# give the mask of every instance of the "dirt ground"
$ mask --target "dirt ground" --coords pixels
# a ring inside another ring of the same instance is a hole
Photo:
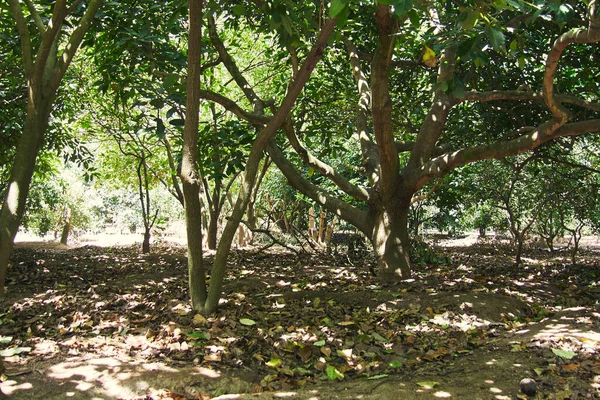
[[[511,399],[520,398],[553,399],[600,398],[600,321],[598,277],[600,273],[600,251],[591,239],[574,266],[570,264],[568,251],[549,252],[540,248],[529,248],[524,265],[514,266],[511,248],[499,241],[474,242],[439,241],[430,251],[438,255],[436,263],[415,266],[415,278],[399,283],[382,282],[368,272],[371,259],[353,259],[343,252],[299,256],[279,249],[256,254],[253,249],[233,251],[219,314],[207,319],[193,313],[188,304],[185,249],[178,245],[157,245],[149,255],[141,255],[137,245],[101,247],[88,245],[68,247],[46,242],[20,243],[15,248],[8,276],[8,296],[0,305],[0,345],[6,368],[0,390],[13,399],[265,399],[286,398],[309,399]],[[529,397],[520,390],[520,380],[530,377],[537,382]],[[210,270],[210,253],[205,261]]]

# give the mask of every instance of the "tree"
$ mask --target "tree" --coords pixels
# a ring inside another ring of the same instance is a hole
[[[30,184],[39,150],[47,128],[52,107],[59,86],[97,11],[103,0],[91,0],[87,3],[75,1],[69,6],[65,0],[58,1],[50,8],[43,4],[36,5],[31,1],[8,0],[21,42],[21,57],[28,94],[25,121],[12,166],[6,195],[0,211],[0,290],[4,293],[4,284],[8,263],[15,237],[23,215]]]
[[[265,104],[273,103],[260,99],[249,84],[224,48],[217,49],[220,60],[225,66],[252,106],[260,125],[266,123],[253,142],[242,177],[239,193],[231,214],[222,234],[213,263],[210,285],[207,294],[201,255],[201,241],[197,236],[201,226],[198,197],[199,178],[196,165],[196,149],[198,136],[197,119],[197,95],[218,102],[224,100],[228,104],[227,109],[239,116],[250,114],[234,103],[214,93],[205,91],[198,94],[191,92],[198,90],[199,82],[195,77],[199,75],[199,43],[192,43],[191,40],[198,40],[200,17],[190,6],[190,15],[199,19],[194,23],[190,20],[190,48],[188,52],[188,100],[186,108],[186,126],[184,130],[184,150],[181,176],[184,183],[184,193],[186,200],[186,217],[188,237],[188,263],[190,271],[190,286],[193,308],[208,314],[216,310],[226,269],[226,261],[230,250],[234,235],[251,199],[255,186],[256,178],[263,153],[270,139],[274,137],[279,127],[283,125],[318,61],[321,57],[336,23],[335,19],[328,20],[323,24],[313,45],[301,66],[296,69],[284,97],[271,118],[263,115]],[[196,52],[194,56],[189,56],[192,51]],[[195,30],[195,35],[191,31],[193,26]],[[200,3],[193,6],[200,7]]]
[[[350,69],[356,83],[359,107],[355,117],[354,138],[362,153],[365,179],[361,185],[356,185],[311,152],[296,133],[299,124],[290,123],[285,126],[288,140],[305,165],[324,175],[348,195],[365,205],[364,209],[353,206],[308,181],[272,140],[267,150],[292,186],[361,230],[372,241],[378,261],[380,275],[385,279],[410,277],[411,271],[409,256],[408,213],[415,194],[428,183],[444,176],[457,167],[487,159],[499,159],[529,151],[558,138],[600,131],[598,95],[583,89],[574,94],[563,83],[565,75],[584,83],[589,77],[589,69],[597,71],[597,64],[588,44],[600,42],[600,17],[597,1],[590,1],[585,10],[568,5],[559,7],[551,2],[535,8],[520,2],[496,2],[494,6],[482,3],[461,9],[459,17],[454,9],[427,3],[428,13],[403,1],[377,2],[373,9],[353,7],[353,2],[334,1],[330,10],[331,15],[349,16],[345,33]],[[542,37],[559,35],[549,48],[544,48]],[[538,17],[543,13],[556,23],[551,25]],[[580,61],[574,63],[569,51],[577,52]],[[339,74],[339,67],[332,63],[331,74]],[[428,92],[430,99],[424,99],[423,92]],[[581,19],[573,18],[579,12]]]

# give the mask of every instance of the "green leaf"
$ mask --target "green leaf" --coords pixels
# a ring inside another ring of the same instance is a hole
[[[369,380],[377,380],[385,378],[389,376],[389,374],[379,374],[366,378]]]
[[[568,360],[572,359],[576,354],[575,352],[566,350],[556,349],[552,349],[552,351],[555,355]]]
[[[233,7],[232,11],[234,15],[239,17],[244,15],[246,14],[246,10],[244,6],[241,4],[237,4]]]
[[[394,361],[389,363],[389,366],[393,368],[399,368],[403,366],[403,363],[399,361]]]
[[[185,123],[183,119],[173,119],[169,121],[169,124],[173,126],[184,126]]]
[[[201,332],[192,332],[187,334],[187,337],[193,340],[206,340],[207,338],[205,334]]]
[[[378,333],[377,332],[373,332],[371,335],[372,338],[376,341],[382,343],[387,342],[387,340]]]
[[[345,375],[338,371],[335,367],[330,365],[326,367],[326,374],[331,381],[338,379],[339,380],[343,380]]]
[[[169,88],[173,86],[178,82],[179,76],[176,74],[168,74],[163,80],[163,86],[164,84],[165,88]]]
[[[557,22],[562,23],[568,22],[571,18],[572,19],[575,13],[571,5],[567,4],[561,4],[556,13],[556,18]]]
[[[164,105],[164,100],[160,98],[155,98],[150,101],[150,105],[158,109],[162,108]]]
[[[287,15],[283,15],[282,18],[282,23],[287,33],[291,36],[293,35],[293,30],[291,25],[291,21],[289,17]]]
[[[464,15],[464,18],[460,23],[463,29],[467,30],[471,30],[476,24],[480,15],[480,11],[470,10]]]
[[[489,30],[490,40],[492,47],[495,51],[502,52],[506,49],[504,49],[505,41],[505,36],[503,32],[497,27],[495,26],[491,26]]]
[[[277,368],[281,367],[282,363],[283,363],[281,359],[276,358],[272,358],[271,360],[266,363],[266,364],[268,367]]]
[[[161,118],[157,118],[155,119],[156,125],[156,135],[159,139],[163,139],[165,136],[165,126]]]
[[[426,389],[431,389],[435,387],[435,386],[439,384],[438,382],[430,381],[427,381],[423,382],[417,382],[417,385]]]
[[[421,21],[419,16],[417,12],[413,9],[410,9],[407,14],[410,20],[411,24],[417,26],[421,25]]]
[[[332,0],[332,2],[330,8],[330,17],[333,18],[337,17],[340,14],[344,11],[344,9],[348,7],[349,0]]]
[[[510,48],[511,52],[516,52],[518,49],[518,44],[517,40],[512,40],[510,44]]]
[[[27,353],[31,351],[31,347],[14,347],[16,348],[11,348],[0,351],[0,356],[4,357],[8,357],[23,353]]]
[[[316,347],[321,347],[325,345],[326,343],[326,341],[324,340],[320,340],[315,342],[312,344]]]
[[[239,321],[242,325],[251,326],[256,324],[256,322],[254,320],[246,318],[241,318]]]

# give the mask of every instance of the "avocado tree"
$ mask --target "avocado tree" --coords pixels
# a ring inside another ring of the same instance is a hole
[[[598,77],[596,44],[600,39],[600,14],[597,0],[586,4],[531,3],[510,1],[465,3],[459,10],[441,3],[413,4],[407,1],[376,1],[373,7],[359,6],[351,1],[332,1],[329,15],[346,17],[348,21],[340,39],[337,56],[346,48],[348,59],[345,74],[354,77],[358,109],[353,120],[352,136],[348,136],[348,148],[360,150],[365,180],[355,185],[323,159],[314,155],[298,133],[303,126],[292,121],[284,126],[288,140],[305,165],[327,177],[349,196],[364,204],[363,208],[355,207],[307,180],[273,140],[268,147],[269,154],[295,188],[358,228],[372,241],[378,261],[379,272],[385,279],[410,277],[411,271],[409,256],[408,214],[416,193],[428,183],[444,176],[457,167],[487,159],[501,159],[529,151],[558,138],[600,131],[598,92],[587,82]],[[322,71],[332,81],[340,81],[340,57],[322,65],[332,67]],[[341,119],[340,132],[347,131],[348,119]],[[550,45],[545,45],[547,36],[556,38]],[[347,93],[346,85],[337,87],[339,92]]]
[[[62,80],[103,0],[74,1],[70,4],[66,1],[60,0],[49,5],[45,2],[8,0],[20,41],[22,67],[27,85],[27,102],[25,114],[25,120],[12,164],[6,194],[0,212],[0,291],[4,292],[4,283],[9,259],[15,237],[23,215],[37,156],[47,129],[54,101]]]

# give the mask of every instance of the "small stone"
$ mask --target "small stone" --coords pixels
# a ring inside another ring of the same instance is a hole
[[[528,396],[533,396],[535,395],[537,391],[537,387],[536,382],[534,379],[529,378],[525,378],[520,381],[520,386],[521,392]]]

